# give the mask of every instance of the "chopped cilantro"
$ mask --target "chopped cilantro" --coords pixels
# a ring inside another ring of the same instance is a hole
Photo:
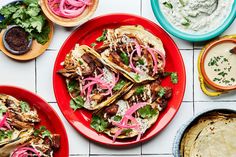
[[[183,7],[184,5],[185,7],[185,3],[184,0],[179,0],[179,1]]]
[[[134,78],[137,82],[138,81],[140,80],[140,76],[137,74],[135,74]]]
[[[132,129],[125,129],[121,132],[126,135],[128,135],[131,131],[132,133]]]
[[[30,110],[29,104],[27,102],[21,101],[19,102],[22,112],[29,112]]]
[[[78,84],[76,80],[70,80],[72,81],[68,81],[67,84],[67,88],[70,93],[74,91]]]
[[[121,52],[120,55],[120,57],[122,61],[125,65],[129,65],[129,59],[128,55],[124,52]]]
[[[0,141],[4,140],[5,139],[10,139],[12,137],[13,131],[11,130],[3,131],[5,130],[0,130]]]
[[[48,137],[51,138],[51,132],[48,130],[47,130],[45,126],[40,126],[40,128],[35,130],[33,134],[35,135],[33,136],[40,136],[41,134],[42,138]]]
[[[90,125],[92,128],[99,132],[103,132],[108,126],[108,122],[105,120],[96,115],[93,115],[92,118]]]
[[[92,47],[95,47],[97,44],[93,42],[93,44],[92,42],[90,46]]]
[[[97,42],[105,41],[106,39],[107,30],[104,30],[101,36],[96,39]]]
[[[140,86],[135,89],[135,94],[137,94],[138,95],[143,93],[144,91],[144,86]]]
[[[115,115],[117,116],[114,116],[114,121],[120,121],[122,118],[123,117],[119,115]]]
[[[158,92],[158,95],[161,99],[165,94],[166,93],[165,88],[161,88]]]
[[[150,106],[151,105],[147,105],[143,107],[138,110],[138,112],[142,118],[150,118],[156,115],[157,115],[157,111]]]
[[[84,101],[82,97],[81,96],[77,96],[76,98],[70,100],[70,107],[74,110],[76,110],[83,107],[84,103]]]
[[[173,7],[171,3],[167,2],[163,2],[163,5],[168,8],[172,9]]]
[[[137,64],[144,65],[145,64],[144,60],[140,58],[139,58],[137,62],[139,63]]]
[[[126,82],[124,80],[120,80],[114,87],[113,90],[115,91],[119,91],[120,90],[125,86]]]
[[[170,76],[171,77],[171,81],[173,84],[177,84],[178,82],[178,76],[176,72],[172,72]]]

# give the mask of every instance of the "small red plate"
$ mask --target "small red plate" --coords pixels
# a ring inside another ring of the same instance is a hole
[[[178,110],[181,104],[184,94],[186,81],[186,77],[184,64],[180,53],[177,46],[167,33],[156,24],[144,18],[132,15],[126,14],[111,14],[109,15],[101,16],[93,19],[82,25],[69,36],[61,48],[58,54],[54,67],[53,79],[54,91],[58,104],[62,112],[71,125],[79,132],[88,138],[97,142],[111,146],[124,146],[131,145],[146,141],[151,138],[163,129],[171,120],[174,116]],[[169,78],[163,81],[162,85],[171,86],[173,89],[173,98],[169,101],[168,106],[160,115],[157,121],[142,137],[140,141],[136,141],[136,138],[129,139],[125,140],[118,140],[113,144],[112,139],[104,134],[101,134],[97,132],[90,127],[91,112],[82,109],[75,111],[71,109],[69,104],[70,98],[66,87],[65,80],[56,72],[60,69],[62,69],[61,62],[63,62],[67,53],[69,53],[74,47],[76,43],[89,45],[95,41],[102,33],[103,29],[108,28],[115,28],[123,25],[142,25],[145,29],[149,31],[161,39],[164,45],[166,51],[167,57],[166,71],[173,71],[178,73],[179,80],[178,84],[174,85],[171,83]]]
[[[41,122],[37,125],[42,126],[44,126],[53,133],[60,134],[61,136],[61,145],[59,150],[55,152],[54,157],[68,157],[69,155],[69,148],[67,134],[62,122],[57,114],[54,110],[48,103],[38,96],[31,92],[24,89],[18,87],[8,86],[4,86],[0,85],[0,94],[5,94],[10,95],[18,99],[26,102],[30,104],[30,106],[34,106],[37,110],[38,113],[41,120]]]

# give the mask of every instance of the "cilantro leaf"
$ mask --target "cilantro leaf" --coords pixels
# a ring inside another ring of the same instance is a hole
[[[40,128],[35,130],[33,134],[35,135],[33,136],[40,136],[41,134],[42,138],[48,137],[51,138],[51,132],[48,130],[47,129],[45,126],[40,126]]]
[[[96,39],[97,42],[100,42],[106,40],[106,38],[107,30],[104,30],[101,36]]]
[[[40,9],[37,4],[33,3],[30,3],[26,10],[26,14],[27,14],[32,17],[33,17],[37,16],[40,12]]]
[[[114,116],[113,120],[114,118],[114,121],[119,121],[123,118],[121,117],[123,116],[118,115]]]
[[[90,125],[92,128],[99,132],[103,132],[108,126],[108,122],[105,120],[96,115],[93,115]]]
[[[166,92],[164,88],[162,88],[158,91],[158,95],[161,99],[165,94]]]
[[[67,84],[67,88],[70,93],[74,91],[78,85],[77,81],[75,80],[70,80],[72,81],[68,81]]]
[[[120,55],[120,57],[122,61],[125,65],[129,65],[129,59],[128,55],[124,52],[121,52]]]
[[[120,90],[125,86],[126,82],[124,80],[120,80],[114,87],[113,90],[115,91],[119,91]]]
[[[168,2],[164,2],[163,5],[168,8],[172,9],[173,8],[172,4]]]
[[[70,107],[74,110],[78,110],[76,109],[82,108],[85,102],[81,96],[77,96],[76,98],[70,100]]]
[[[139,82],[140,78],[139,74],[135,74],[134,78],[137,82],[138,80]]]
[[[27,102],[21,101],[19,102],[22,112],[29,112],[30,110],[29,104]]]
[[[143,107],[138,110],[138,112],[142,118],[150,118],[156,115],[157,115],[157,111],[150,106],[151,105],[147,105]]]
[[[93,44],[92,42],[90,46],[92,47],[95,47],[97,44],[93,42]]]
[[[144,65],[145,64],[144,60],[140,58],[139,58],[137,62],[139,63],[137,64]]]
[[[143,93],[144,91],[144,86],[140,86],[136,88],[135,93],[136,94],[138,95]]]
[[[171,77],[171,81],[173,84],[177,84],[178,82],[178,76],[176,72],[172,72],[170,76]]]
[[[0,141],[4,140],[5,139],[10,139],[12,137],[13,133],[13,131],[11,130],[3,131],[5,130],[0,130]]]

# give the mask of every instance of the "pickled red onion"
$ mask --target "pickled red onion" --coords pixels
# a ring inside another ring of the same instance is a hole
[[[137,130],[138,132],[138,136],[136,140],[140,140],[142,134],[139,124],[136,119],[131,115],[139,109],[147,105],[149,103],[145,102],[137,102],[139,103],[134,103],[132,107],[129,108],[126,112],[124,116],[119,123],[113,122],[114,124],[115,125],[119,127],[120,128],[113,137],[113,142],[115,141],[117,137],[121,134],[124,128],[128,128],[132,129],[133,128]],[[128,125],[128,120],[130,120],[134,123],[136,124],[134,125]]]
[[[149,48],[147,49],[148,51],[151,55],[153,59],[154,68],[153,69],[153,75],[155,75],[156,74],[158,69],[156,68],[158,68],[157,65],[157,59],[152,49]]]
[[[9,124],[8,124],[6,119],[7,117],[6,113],[1,120],[0,123],[0,128],[5,127],[10,130],[11,130],[11,128]]]
[[[140,74],[144,73],[138,69],[133,65],[132,60],[134,52],[138,52],[137,51],[136,49],[132,51],[130,57],[130,64],[131,68],[137,73]]]
[[[166,64],[165,55],[161,52],[159,50],[152,48],[148,48],[154,51],[158,54],[159,54],[159,55],[162,59],[163,63],[162,64],[163,69],[164,68]]]
[[[78,16],[82,14],[87,6],[92,4],[91,3],[90,0],[48,0],[49,7],[53,13],[61,17],[69,18],[73,18]]]
[[[12,154],[11,157],[23,157],[23,155],[28,155],[27,151],[31,151],[32,152],[39,157],[40,157],[40,152],[39,152],[33,148],[29,147],[19,147],[21,148],[17,148]]]

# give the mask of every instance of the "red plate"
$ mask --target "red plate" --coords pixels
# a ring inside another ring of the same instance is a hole
[[[53,133],[56,133],[61,135],[61,145],[59,150],[55,152],[54,157],[68,157],[69,155],[69,148],[67,134],[62,122],[57,114],[54,110],[48,103],[38,96],[31,92],[24,89],[18,87],[8,86],[0,86],[0,94],[5,94],[10,95],[18,99],[26,102],[30,104],[30,106],[34,106],[37,110],[38,113],[41,120],[41,122],[37,125],[40,126],[44,126]]]
[[[183,97],[185,89],[186,80],[185,69],[183,61],[180,53],[177,46],[167,33],[156,24],[144,18],[132,15],[126,14],[111,14],[109,15],[101,16],[93,19],[82,25],[69,36],[61,48],[57,57],[54,67],[53,79],[54,91],[58,104],[62,112],[71,125],[78,131],[82,134],[88,138],[97,142],[111,146],[125,146],[135,144],[146,141],[151,138],[162,130],[171,120],[174,116],[178,110],[181,104]],[[69,103],[70,99],[66,86],[65,81],[57,72],[60,69],[62,69],[61,62],[63,62],[67,53],[69,53],[74,47],[76,43],[89,45],[94,42],[96,38],[102,34],[103,29],[108,28],[116,28],[122,25],[142,25],[145,29],[149,31],[161,39],[164,45],[167,54],[167,58],[166,71],[173,71],[177,72],[179,77],[179,81],[177,85],[173,85],[168,77],[165,81],[161,84],[173,87],[173,98],[169,101],[168,106],[160,115],[157,122],[143,135],[140,141],[136,141],[135,138],[124,140],[119,140],[113,143],[111,138],[103,134],[98,133],[90,127],[91,112],[89,112],[84,109],[78,110],[74,112],[70,107]]]

